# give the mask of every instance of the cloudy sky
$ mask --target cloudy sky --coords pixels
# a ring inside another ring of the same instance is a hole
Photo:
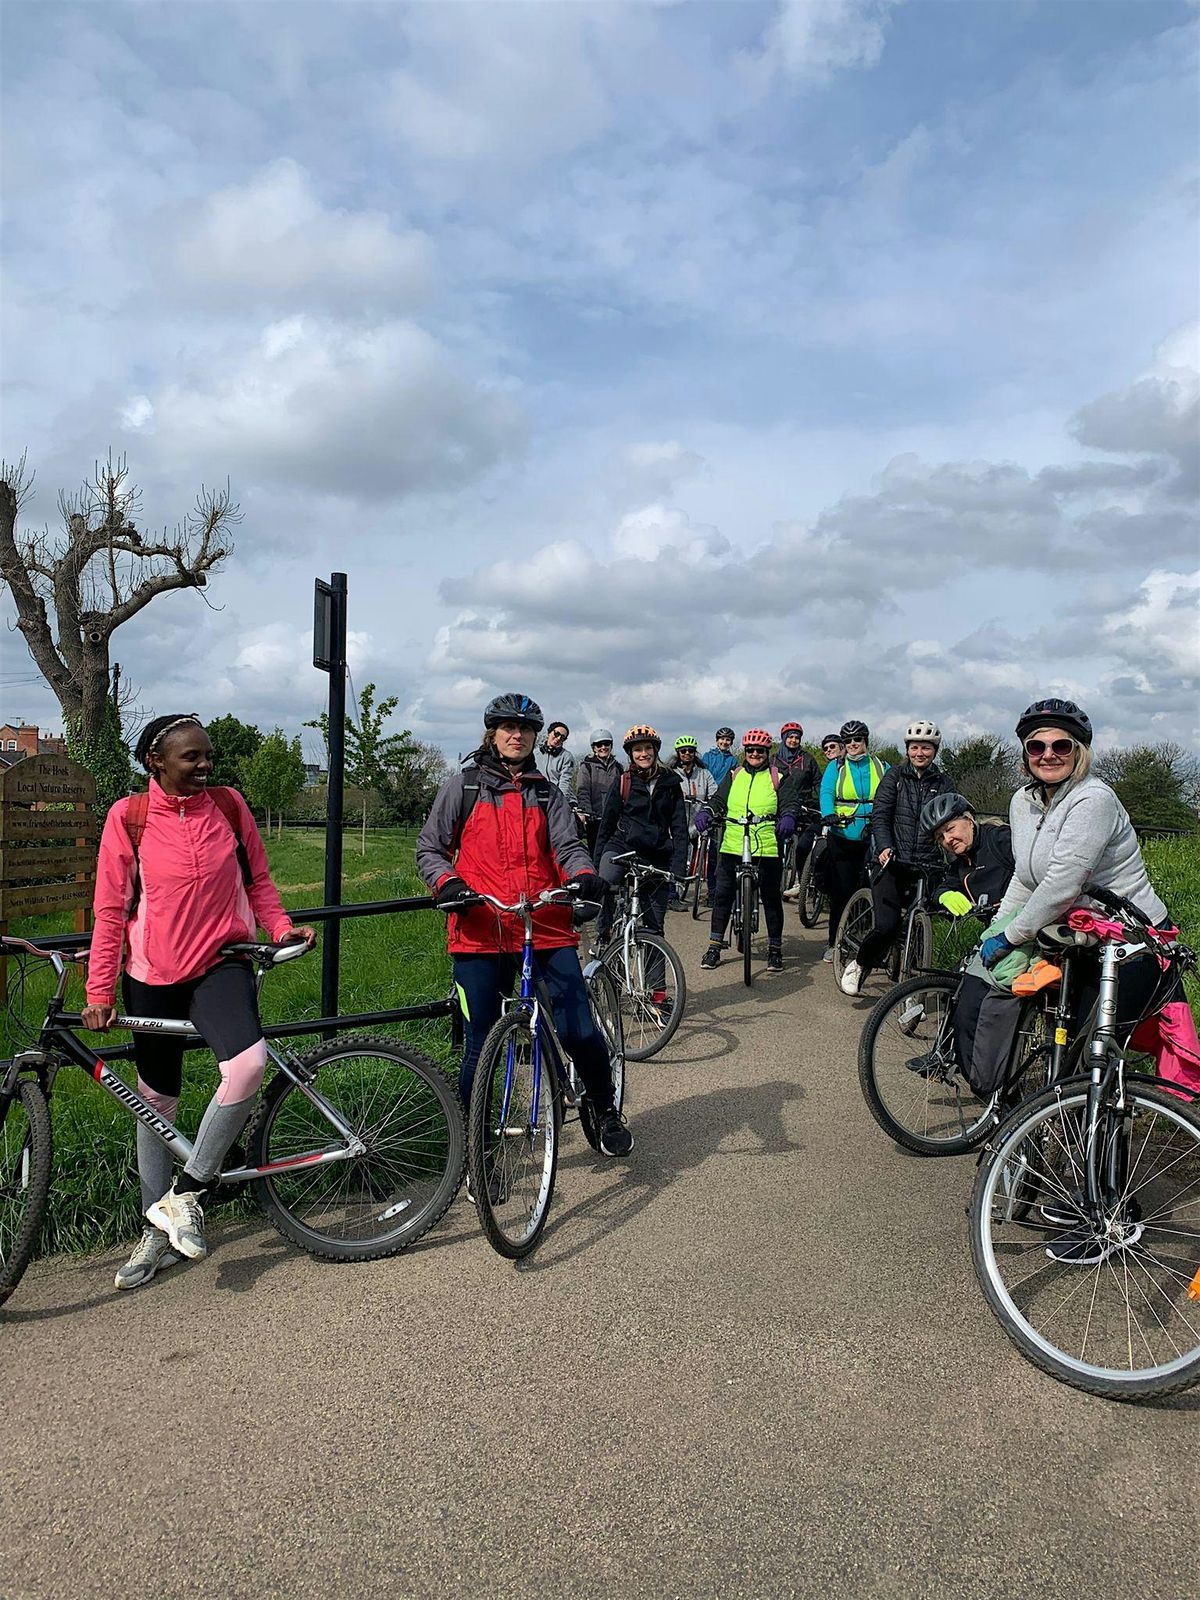
[[[326,683],[309,665],[312,577],[349,572],[354,679],[400,694],[404,722],[453,753],[470,747],[489,694],[518,687],[578,729],[650,720],[669,734],[800,718],[813,736],[853,713],[890,738],[915,714],[950,730],[1005,729],[1034,695],[1067,691],[1088,707],[1104,741],[1168,737],[1199,745],[1197,8],[1184,0],[754,0],[684,3],[89,3],[4,3],[3,449],[37,467],[34,527],[109,448],[127,453],[149,527],[174,522],[202,484],[230,482],[245,514],[232,559],[208,592],[158,600],[115,640],[146,713],[192,708],[296,728],[321,705]],[[57,710],[15,636],[5,632],[1,686],[7,711],[53,725]]]

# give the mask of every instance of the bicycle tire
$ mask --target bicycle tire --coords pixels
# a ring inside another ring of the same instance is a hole
[[[340,1261],[372,1260],[395,1254],[425,1235],[443,1216],[461,1186],[465,1165],[465,1125],[457,1093],[432,1058],[411,1046],[381,1036],[345,1035],[324,1043],[298,1059],[298,1065],[314,1076],[313,1087],[369,1147],[366,1155],[253,1180],[255,1196],[279,1233],[315,1256]],[[247,1135],[248,1164],[263,1167],[306,1149],[327,1147],[336,1132],[288,1074],[277,1071],[263,1095]]]
[[[968,1085],[956,1071],[926,1077],[908,1069],[905,1062],[946,1049],[949,1070],[953,998],[959,987],[958,977],[935,974],[907,980],[885,993],[869,1014],[859,1042],[858,1069],[860,1088],[874,1120],[887,1135],[904,1148],[920,1156],[957,1155],[977,1148],[998,1119],[990,1103],[975,1102]]]
[[[903,965],[899,977],[907,978],[929,969],[932,963],[933,935],[931,917],[925,911],[918,911],[909,918],[910,927],[902,957]]]
[[[799,882],[798,909],[799,918],[803,926],[810,929],[816,927],[824,909],[825,895],[816,880],[814,868],[814,851],[810,851],[801,871]]]
[[[707,886],[708,838],[702,838],[697,854],[694,881],[691,887],[691,915],[693,920],[698,920],[701,913],[701,898]]]
[[[743,968],[743,982],[746,987],[751,987],[753,983],[752,958],[752,935],[754,906],[757,893],[757,885],[753,876],[748,873],[742,877],[739,889],[742,910],[741,917],[743,936],[741,949]]]
[[[522,1259],[534,1249],[545,1226],[554,1190],[559,1156],[562,1107],[557,1074],[550,1064],[547,1051],[538,1052],[538,1122],[533,1122],[534,1049],[530,1014],[524,1010],[501,1017],[485,1038],[474,1078],[468,1123],[467,1161],[471,1190],[483,1230],[494,1251],[509,1259]],[[507,1107],[504,1092],[511,1051],[512,1078]]]
[[[839,924],[834,945],[834,975],[840,990],[841,979],[846,966],[851,959],[856,959],[861,942],[873,928],[873,903],[871,889],[864,887],[855,891],[848,900]]]
[[[990,1309],[1019,1353],[1049,1376],[1088,1393],[1116,1400],[1140,1400],[1181,1392],[1200,1381],[1200,1305],[1193,1310],[1186,1294],[1200,1241],[1193,1213],[1200,1196],[1200,1115],[1192,1103],[1162,1087],[1126,1080],[1122,1118],[1114,1125],[1108,1107],[1101,1111],[1105,1139],[1119,1133],[1138,1140],[1138,1157],[1128,1176],[1137,1184],[1122,1191],[1127,1236],[1100,1262],[1090,1265],[1053,1261],[1044,1245],[1055,1229],[1032,1229],[1009,1218],[997,1200],[1005,1166],[1029,1152],[1036,1162],[1038,1129],[1048,1122],[1069,1156],[1075,1141],[1086,1139],[1088,1080],[1072,1077],[1025,1101],[997,1130],[978,1166],[969,1212],[970,1244],[976,1275]],[[1148,1154],[1155,1131],[1153,1122],[1132,1130],[1148,1114],[1159,1122],[1161,1134],[1178,1132],[1183,1149],[1157,1170]],[[1127,1351],[1129,1366],[1104,1365],[1086,1358],[1089,1340],[1097,1357],[1102,1340]],[[1173,1358],[1134,1368],[1134,1351],[1152,1356],[1162,1334]],[[1027,1248],[1035,1270],[1017,1284],[1021,1239],[1040,1234]],[[1181,1264],[1161,1262],[1154,1249],[1188,1251]],[[1192,1222],[1172,1227],[1176,1211],[1193,1215]],[[1142,1323],[1143,1307],[1150,1307],[1153,1322]],[[1162,1174],[1162,1189],[1151,1187]],[[998,1244],[996,1234],[1011,1227]],[[1011,1267],[1012,1288],[1004,1269]],[[1181,1351],[1177,1339],[1190,1341]]]
[[[796,865],[796,838],[794,834],[785,842],[781,870],[781,893],[792,888],[795,884],[797,878]]]
[[[597,1029],[606,1045],[613,1083],[613,1108],[619,1116],[626,1100],[626,1031],[621,1023],[621,1002],[611,973],[602,962],[589,962],[583,976],[587,986],[587,998]],[[594,1117],[586,1114],[590,1104],[585,1097],[579,1109],[579,1120],[585,1137],[596,1153],[600,1152],[600,1139]]]
[[[654,1006],[644,984],[625,972],[624,942],[614,939],[605,950],[601,959],[613,978],[621,1003],[625,1061],[641,1061],[651,1058],[666,1046],[679,1027],[687,999],[687,986],[682,962],[672,946],[660,935],[638,927],[634,932],[634,943],[640,947],[639,961],[644,974],[647,951],[654,950],[660,953],[674,989],[669,1015],[663,1017]]]
[[[0,1124],[0,1304],[4,1303],[17,1287],[35,1251],[46,1212],[51,1180],[53,1142],[50,1115],[45,1095],[38,1081],[28,1078],[18,1081],[14,1097],[6,1106]]]

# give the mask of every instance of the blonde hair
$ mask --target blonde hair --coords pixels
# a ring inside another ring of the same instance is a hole
[[[1089,776],[1093,763],[1093,752],[1091,747],[1083,744],[1072,736],[1068,735],[1075,750],[1075,762],[1071,775],[1056,788],[1053,800],[1057,801]],[[1025,741],[1058,726],[1047,723],[1045,727],[1030,730],[1021,741],[1021,768],[1030,780],[1029,787],[1045,787],[1040,779],[1033,778],[1025,749]]]

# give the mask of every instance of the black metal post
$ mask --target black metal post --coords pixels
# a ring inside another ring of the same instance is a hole
[[[346,692],[347,575],[335,572],[331,576],[328,598],[329,612],[328,640],[329,682],[328,705],[328,772],[324,899],[327,906],[341,905],[344,790],[344,745]],[[340,920],[334,918],[324,930],[322,950],[322,1013],[329,1018],[337,1014],[339,998],[340,946]]]

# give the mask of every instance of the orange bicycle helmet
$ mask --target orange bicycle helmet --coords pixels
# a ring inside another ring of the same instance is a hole
[[[743,735],[742,744],[743,749],[754,747],[770,749],[773,743],[772,735],[764,729],[752,728]]]
[[[627,755],[634,743],[651,742],[657,751],[661,749],[661,738],[655,729],[649,725],[634,725],[627,730],[622,743]]]

